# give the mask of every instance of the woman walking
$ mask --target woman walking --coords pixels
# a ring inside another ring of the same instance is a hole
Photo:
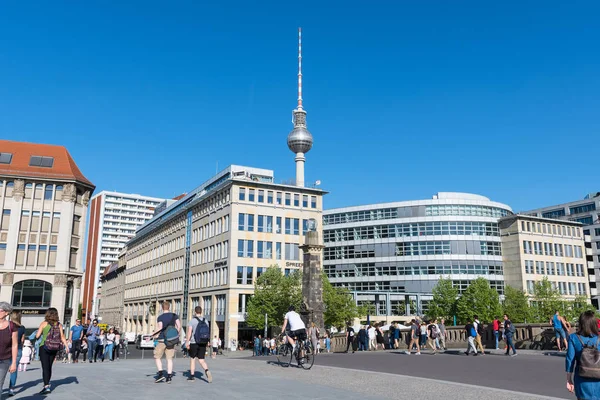
[[[577,332],[569,335],[568,345],[566,359],[566,363],[567,381],[566,386],[569,391],[575,393],[577,399],[596,399],[600,398],[600,381],[595,377],[588,377],[582,376],[579,374],[586,374],[586,366],[582,361],[589,360],[589,356],[582,360],[582,353],[585,346],[598,347],[599,343],[598,330],[596,319],[593,311],[586,311],[580,315]]]
[[[308,336],[310,337],[311,342],[313,346],[313,351],[316,355],[317,349],[317,344],[319,339],[319,335],[320,333],[314,322],[312,322],[308,332]]]
[[[14,373],[17,368],[18,342],[18,332],[16,327],[13,322],[7,320],[8,315],[13,311],[11,305],[5,302],[0,302],[0,399],[2,398],[1,389],[3,387],[7,372]]]
[[[109,361],[112,362],[113,360],[113,351],[115,339],[116,336],[113,328],[110,328],[108,333],[106,336],[106,343],[104,351],[103,360],[104,362],[104,358],[108,356]]]
[[[105,332],[102,328],[99,335],[97,339],[96,349],[94,355],[94,362],[97,362],[97,358],[99,354],[101,359],[102,363],[104,360],[104,347],[106,344],[106,336]]]
[[[51,393],[50,384],[53,363],[59,350],[61,349],[61,345],[68,349],[68,344],[65,338],[63,328],[59,321],[58,312],[56,308],[49,308],[45,315],[45,319],[40,325],[36,334],[36,338],[41,338],[39,350],[40,359],[42,367],[42,374],[44,386],[40,394],[47,394]]]
[[[381,349],[384,350],[385,350],[385,343],[382,328],[381,330],[381,325],[382,324],[378,323],[374,326],[376,326],[376,351],[380,344],[381,345]]]
[[[21,313],[17,311],[12,311],[10,316],[10,320],[14,325],[18,335],[18,347],[17,364],[19,364],[22,356],[23,346],[25,339],[25,328],[21,324]],[[14,396],[14,387],[16,386],[18,371],[13,371],[10,376],[9,391],[9,396]]]
[[[114,341],[113,357],[112,360],[119,360],[121,344],[121,336],[117,329],[114,329],[115,338]]]

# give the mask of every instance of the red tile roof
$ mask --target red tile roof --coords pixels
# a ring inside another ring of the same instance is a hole
[[[0,140],[0,153],[12,153],[12,159],[10,164],[0,164],[0,175],[19,177],[39,178],[43,179],[74,180],[88,186],[95,187],[80,171],[72,157],[64,146],[51,145],[20,142],[4,140]],[[31,156],[37,156],[54,157],[54,162],[52,167],[37,167],[29,165]]]

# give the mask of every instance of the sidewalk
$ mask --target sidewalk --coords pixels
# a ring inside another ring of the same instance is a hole
[[[154,384],[155,366],[152,360],[123,360],[112,363],[82,364],[55,364],[52,383],[53,393],[46,397],[64,400],[102,400],[114,398],[149,399],[175,398],[179,400],[196,399],[276,399],[297,400],[342,398],[346,400],[376,400],[384,396],[394,398],[401,397],[413,400],[430,400],[433,393],[444,393],[444,399],[476,400],[501,396],[515,400],[551,399],[542,396],[436,380],[316,365],[309,372],[296,368],[283,368],[265,357],[264,362],[226,357],[221,357],[216,360],[207,360],[213,376],[213,383],[208,384],[197,366],[196,381],[186,382],[189,360],[178,358],[175,362],[173,384]],[[37,394],[42,389],[40,363],[33,363],[29,371],[19,374],[16,399],[41,399],[46,398]]]

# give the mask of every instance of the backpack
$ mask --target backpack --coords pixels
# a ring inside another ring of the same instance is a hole
[[[180,342],[179,333],[175,325],[176,319],[175,313],[172,318],[171,322],[164,330],[164,342],[167,348],[172,348]]]
[[[510,322],[508,327],[508,331],[510,334],[514,334],[516,331],[516,329],[512,323],[513,322]]]
[[[484,323],[479,322],[477,328],[477,333],[481,336],[483,336],[485,333],[485,328],[483,324]]]
[[[439,335],[438,332],[437,326],[434,324],[433,324],[429,326],[431,326],[431,337],[434,339],[438,338]]]
[[[196,344],[205,344],[209,343],[210,339],[210,328],[205,318],[201,319],[197,317],[194,318],[199,322],[194,333],[194,339]]]
[[[470,332],[470,336],[472,337],[476,337],[477,335],[477,333],[474,327],[472,326],[471,325]]]
[[[600,339],[599,336],[593,346],[589,344],[584,344],[584,343],[579,335],[576,335],[581,343],[583,348],[579,359],[578,366],[578,372],[580,376],[585,378],[592,379],[600,380],[600,352],[597,347]]]
[[[50,329],[46,335],[46,338],[44,343],[44,347],[49,351],[59,351],[62,347],[60,324],[56,323],[55,325],[50,327]]]

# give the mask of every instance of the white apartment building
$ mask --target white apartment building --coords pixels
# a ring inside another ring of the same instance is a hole
[[[103,191],[91,198],[90,213],[90,222],[87,237],[87,243],[86,266],[83,293],[82,309],[83,315],[92,318],[97,316],[99,308],[99,289],[101,285],[100,278],[108,266],[117,262],[119,253],[124,246],[135,234],[136,229],[154,216],[155,209],[166,200],[158,198],[139,195],[107,191]]]

